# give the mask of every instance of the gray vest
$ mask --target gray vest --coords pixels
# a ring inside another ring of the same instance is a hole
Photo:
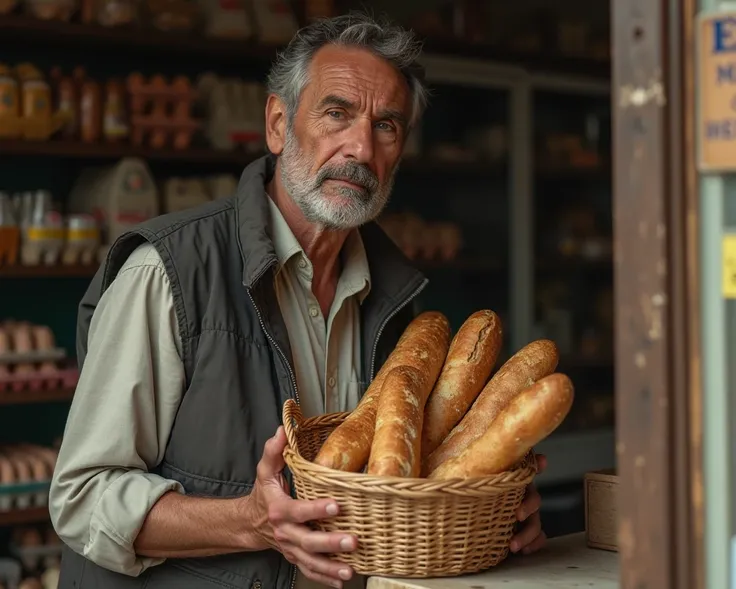
[[[84,364],[90,320],[102,293],[109,286],[129,254],[145,240],[153,244],[161,255],[171,284],[182,345],[187,388],[179,408],[162,463],[156,469],[162,476],[179,481],[188,494],[221,497],[243,496],[251,491],[264,444],[281,423],[281,409],[287,398],[298,398],[288,337],[273,288],[273,273],[278,263],[268,231],[268,210],[264,186],[273,174],[274,160],[267,155],[245,168],[236,196],[187,211],[155,218],[117,239],[81,302],[77,327],[77,349],[80,367]],[[66,548],[62,560],[60,589],[290,589],[295,579],[295,568],[274,550],[201,558],[170,559],[134,578],[109,571]],[[412,302],[426,284],[424,277],[412,267],[380,229],[373,222],[361,228],[370,268],[372,288],[361,308],[363,381],[372,380],[413,315]]]

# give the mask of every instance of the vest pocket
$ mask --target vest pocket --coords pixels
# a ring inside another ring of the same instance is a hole
[[[152,569],[143,589],[250,589],[253,583],[247,578],[228,571],[206,566],[198,560],[176,561],[172,559],[166,563]]]

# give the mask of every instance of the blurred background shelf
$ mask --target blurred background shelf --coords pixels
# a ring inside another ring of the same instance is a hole
[[[219,164],[240,167],[244,166],[264,154],[260,153],[248,153],[241,151],[222,151],[205,148],[193,148],[182,150],[140,147],[125,143],[85,143],[78,141],[67,141],[52,139],[44,141],[0,140],[0,155],[15,156],[41,156],[74,159],[105,160],[115,160],[125,157],[137,157],[148,160],[180,162],[186,164]]]
[[[209,38],[193,34],[166,33],[155,29],[131,26],[105,27],[100,25],[37,19],[29,16],[21,15],[5,15],[0,17],[0,35],[6,39],[22,44],[33,44],[42,43],[47,47],[92,49],[141,53],[213,59],[233,64],[247,64],[255,62],[269,63],[276,55],[277,47],[249,41]]]
[[[17,264],[10,266],[0,266],[0,278],[92,278],[98,269],[98,265],[63,265],[59,264],[48,266],[25,266]]]
[[[0,406],[34,404],[56,402],[69,402],[73,397],[74,393],[74,389],[60,389],[56,390],[46,390],[13,392],[5,391],[0,392]]]
[[[25,509],[18,509],[5,512],[0,512],[0,527],[12,526],[46,522],[49,520],[49,513],[47,505],[41,507],[37,507]]]

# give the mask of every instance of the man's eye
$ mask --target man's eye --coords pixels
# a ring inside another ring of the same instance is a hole
[[[391,132],[395,130],[394,126],[392,124],[385,122],[380,122],[376,124],[376,128],[382,131],[387,131]]]
[[[340,111],[332,110],[327,113],[330,118],[336,119],[340,119],[342,118],[342,114]]]

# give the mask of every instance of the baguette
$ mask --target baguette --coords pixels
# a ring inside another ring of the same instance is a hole
[[[567,376],[559,373],[555,373],[543,378],[514,397],[482,436],[477,439],[459,455],[445,462],[430,474],[429,478],[440,479],[466,478],[488,476],[506,471],[519,462],[533,446],[552,433],[562,422],[569,412],[574,398],[573,385]]]
[[[425,374],[433,387],[443,364],[449,347],[450,329],[448,320],[442,313],[431,311],[422,313],[413,320],[405,330],[394,349],[369,386],[365,394],[356,408],[327,438],[314,460],[316,464],[333,469],[351,472],[358,472],[365,466],[369,458],[375,430],[375,423],[378,400],[385,380],[389,372],[397,366],[410,366]]]
[[[410,366],[397,366],[386,376],[378,402],[377,408],[375,432],[366,473],[379,476],[418,477],[421,463],[420,454],[421,434],[426,400],[432,386],[427,375]]]
[[[541,378],[550,374],[556,369],[559,357],[557,348],[553,341],[541,339],[531,342],[522,348],[504,364],[483,389],[466,415],[434,452],[427,459],[422,469],[425,474],[432,472],[445,461],[457,456],[486,431],[496,417],[514,396]]]
[[[494,312],[489,310],[483,310],[472,314],[462,325],[451,342],[445,363],[435,386],[426,404],[422,437],[421,452],[423,461],[438,447],[465,414],[485,385],[496,362],[502,343],[502,329],[500,320]]]

